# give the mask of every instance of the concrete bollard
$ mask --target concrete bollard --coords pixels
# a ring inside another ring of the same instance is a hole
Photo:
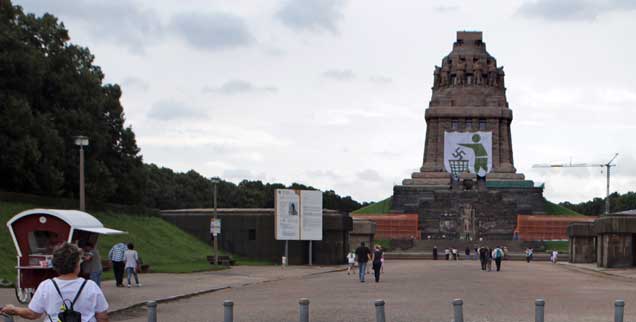
[[[233,301],[229,300],[225,300],[223,304],[224,308],[224,322],[233,322],[233,305],[234,305]]]
[[[454,318],[453,322],[463,322],[463,300],[459,299],[455,299],[452,303],[454,308]]]
[[[377,300],[375,301],[376,315],[376,322],[384,322],[386,321],[385,312],[385,304],[384,300]]]
[[[299,309],[299,322],[309,322],[309,299],[305,298],[301,298],[299,301],[300,308]]]
[[[616,300],[614,304],[615,306],[614,322],[623,322],[624,311],[624,307],[625,305],[624,300]]]
[[[154,301],[149,301],[145,304],[147,305],[148,318],[148,322],[157,322],[157,303]]]
[[[544,322],[544,316],[545,300],[543,299],[536,299],[535,302],[535,322]]]

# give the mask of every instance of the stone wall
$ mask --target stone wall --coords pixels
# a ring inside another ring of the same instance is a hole
[[[508,188],[464,191],[432,189],[427,187],[409,186],[395,186],[392,207],[392,212],[399,213],[418,213],[421,239],[471,239],[507,240],[512,239],[516,224],[518,214],[537,214],[544,213],[544,201],[541,188]]]
[[[222,229],[219,239],[220,248],[237,255],[279,263],[284,253],[284,241],[275,240],[274,227],[275,223],[274,209],[218,209],[218,216],[222,222]],[[344,264],[349,250],[349,233],[352,229],[352,219],[347,214],[329,210],[325,210],[323,214],[323,241],[312,241],[313,263],[318,264]],[[213,217],[212,209],[184,209],[160,211],[163,218],[207,243],[211,243],[210,226],[210,221]],[[288,249],[289,259],[289,264],[295,265],[308,263],[308,241],[289,241]]]
[[[366,219],[357,219],[353,218],[353,229],[349,235],[350,247],[349,245],[351,251],[355,250],[359,246],[361,242],[365,242],[367,246],[373,245],[376,229],[376,225],[373,221]]]

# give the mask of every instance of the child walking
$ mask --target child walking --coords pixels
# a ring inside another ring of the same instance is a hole
[[[127,273],[127,287],[130,288],[131,286],[131,275],[134,275],[135,283],[136,283],[136,287],[140,287],[141,285],[139,282],[138,274],[139,258],[137,251],[134,250],[134,245],[128,242],[127,249],[124,254],[125,262],[125,270]]]

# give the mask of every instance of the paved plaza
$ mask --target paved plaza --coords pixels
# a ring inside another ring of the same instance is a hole
[[[458,298],[464,299],[464,321],[534,321],[534,299],[543,297],[546,301],[546,321],[611,321],[613,317],[613,301],[620,298],[626,300],[625,320],[636,320],[636,280],[577,269],[565,265],[545,263],[504,262],[502,272],[481,272],[477,261],[388,261],[381,283],[359,283],[354,275],[348,276],[342,272],[292,277],[287,279],[229,289],[159,305],[158,316],[160,321],[220,321],[223,315],[223,299],[235,300],[235,321],[298,321],[298,298],[305,297],[310,299],[310,321],[374,321],[374,299],[385,299],[388,321],[450,321],[452,317],[451,299]],[[112,317],[114,321],[146,322],[143,309]]]

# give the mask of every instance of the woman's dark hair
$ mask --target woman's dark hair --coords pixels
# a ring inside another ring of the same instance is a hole
[[[54,248],[52,263],[55,270],[58,274],[62,275],[71,273],[75,272],[76,267],[80,260],[81,250],[76,246],[67,242],[66,242]]]
[[[127,247],[129,250],[133,250],[134,249],[134,245],[132,243],[128,243],[127,246]]]

